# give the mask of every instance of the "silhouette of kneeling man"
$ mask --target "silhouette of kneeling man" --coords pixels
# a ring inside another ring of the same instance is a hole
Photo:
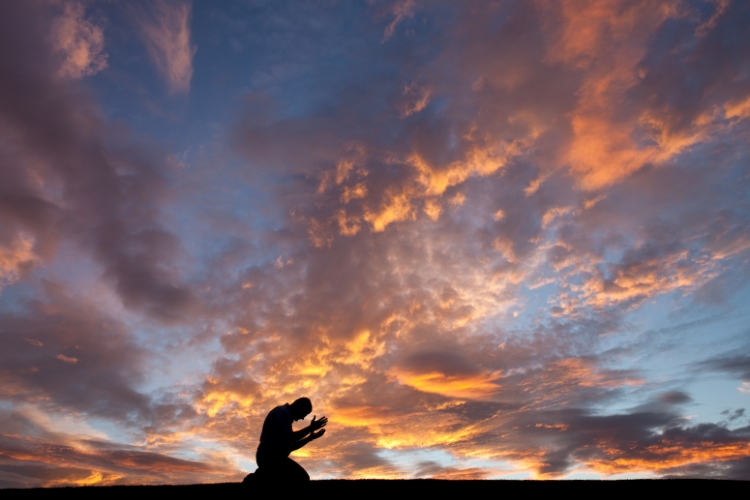
[[[312,412],[312,404],[309,398],[304,397],[296,400],[291,404],[285,404],[273,408],[265,418],[256,455],[256,460],[258,467],[254,475],[256,479],[269,480],[276,482],[292,482],[309,481],[310,477],[303,467],[289,457],[290,453],[323,436],[328,419],[325,416],[318,420],[314,416],[310,425],[298,431],[293,431],[292,426],[293,421],[302,420]]]

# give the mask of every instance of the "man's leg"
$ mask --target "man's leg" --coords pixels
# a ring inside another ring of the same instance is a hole
[[[256,453],[256,461],[258,468],[255,472],[255,480],[265,482],[277,482],[283,474],[283,468],[282,463],[283,457],[273,453],[269,453],[267,450],[263,450],[259,447]]]
[[[256,460],[258,467],[255,473],[255,480],[259,480],[265,482],[309,482],[310,478],[307,472],[297,463],[289,457],[281,456],[263,452],[259,449],[256,455]]]
[[[278,483],[283,484],[287,475],[285,465],[283,462],[275,461],[266,462],[255,471],[254,476],[254,482],[271,483]]]
[[[310,476],[303,467],[289,457],[285,457],[283,469],[284,468],[283,474],[286,480],[293,482],[310,482]]]

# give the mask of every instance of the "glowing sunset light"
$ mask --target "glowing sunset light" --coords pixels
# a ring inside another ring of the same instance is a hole
[[[739,0],[520,0],[308,2],[248,0],[244,2],[34,0],[0,3],[0,488],[67,485],[162,484],[239,481],[256,468],[255,453],[264,419],[272,408],[306,395],[316,415],[329,417],[324,437],[292,455],[316,478],[750,478],[750,3]]]

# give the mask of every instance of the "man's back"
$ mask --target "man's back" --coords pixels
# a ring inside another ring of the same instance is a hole
[[[288,456],[291,451],[292,429],[293,416],[289,403],[275,407],[271,410],[264,421],[260,438],[260,443],[259,448],[269,452],[280,455]]]

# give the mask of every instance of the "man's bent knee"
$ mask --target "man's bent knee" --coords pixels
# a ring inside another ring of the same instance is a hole
[[[310,476],[303,467],[290,458],[286,458],[282,460],[270,462],[265,461],[257,470],[255,474],[256,479],[273,482],[281,482],[285,483],[292,482],[297,483],[310,481]]]
[[[288,475],[290,480],[297,482],[306,482],[310,481],[310,477],[306,470],[300,465],[293,460],[287,457],[288,463]]]

